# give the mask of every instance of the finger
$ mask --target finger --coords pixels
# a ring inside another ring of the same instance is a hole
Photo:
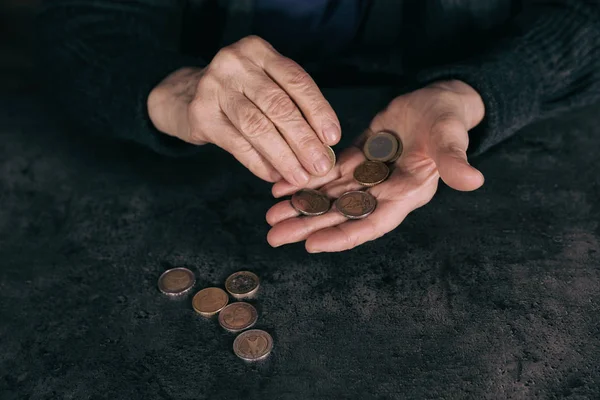
[[[341,126],[336,114],[331,106],[321,92],[317,85],[307,72],[299,65],[291,59],[282,56],[271,47],[271,51],[267,50],[261,66],[272,79],[288,93],[293,100],[298,106],[323,143],[334,145],[338,143],[341,137]]]
[[[260,154],[256,150],[244,137],[240,135],[237,129],[224,117],[225,121],[218,125],[219,134],[214,140],[214,144],[222,148],[232,154],[235,158],[255,175],[261,179],[270,182],[276,182],[281,180],[281,176],[269,162]]]
[[[316,189],[335,181],[339,180],[344,175],[352,174],[354,169],[362,162],[366,159],[365,158],[361,150],[355,147],[350,147],[342,152],[339,156],[337,165],[326,175],[322,177],[311,177],[310,181],[305,187]],[[274,184],[272,188],[272,193],[275,198],[293,194],[301,188],[285,181],[281,181]]]
[[[322,176],[328,173],[333,167],[333,162],[330,158],[327,150],[319,137],[306,120],[290,96],[267,75],[260,71],[260,73],[252,73],[243,89],[243,94],[257,106],[272,122],[290,146],[305,169],[313,175]]]
[[[267,235],[267,240],[270,245],[274,247],[278,247],[285,244],[292,243],[304,240],[312,233],[319,230],[342,223],[346,218],[338,212],[332,210],[322,215],[311,217],[306,217],[290,218],[282,221],[273,226]]]
[[[466,152],[468,144],[468,134],[464,124],[457,119],[449,119],[437,123],[433,126],[430,134],[431,140],[430,146],[433,158],[437,166],[441,179],[449,186],[457,190],[466,191],[474,190],[482,186],[484,182],[483,174],[468,163]]]
[[[394,205],[392,201],[380,201],[373,213],[364,219],[358,220],[348,220],[338,225],[317,231],[309,236],[306,240],[305,246],[308,252],[312,253],[325,252],[335,252],[347,250],[376,239],[382,236],[397,227],[405,218],[411,210],[408,206],[398,208],[398,204]]]
[[[310,178],[286,142],[281,136],[273,124],[253,103],[240,93],[235,94],[220,102],[220,107],[233,125],[252,146],[287,180],[301,187],[309,182]]]
[[[266,216],[267,223],[272,226],[273,226],[287,219],[299,216],[299,212],[294,209],[291,205],[290,200],[286,200],[278,203],[273,206],[267,211]]]

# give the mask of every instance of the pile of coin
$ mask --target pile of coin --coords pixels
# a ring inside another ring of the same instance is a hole
[[[256,361],[266,358],[271,352],[273,345],[273,339],[269,333],[259,329],[245,330],[254,326],[258,319],[258,312],[252,304],[241,301],[229,303],[229,294],[237,300],[249,299],[254,297],[259,289],[260,283],[258,276],[250,271],[239,271],[229,276],[225,282],[225,290],[217,287],[204,288],[195,294],[192,300],[192,308],[203,317],[209,318],[218,313],[218,321],[221,327],[230,332],[240,333],[235,339],[233,345],[234,353],[240,358],[247,361]],[[158,287],[161,292],[169,296],[180,296],[190,291],[195,283],[195,275],[188,268],[174,268],[166,271],[159,277]]]
[[[393,163],[401,156],[403,149],[402,143],[394,134],[383,131],[369,136],[363,147],[363,152],[367,160],[360,164],[354,171],[353,176],[356,182],[368,188],[383,182],[390,175],[390,168],[386,163]],[[358,219],[365,218],[373,212],[377,205],[377,201],[369,192],[358,190],[344,193],[335,201],[335,209],[348,219]],[[291,202],[292,207],[302,215],[311,216],[316,216],[324,214],[331,208],[331,201],[326,195],[319,191],[311,189],[301,189],[292,195]]]

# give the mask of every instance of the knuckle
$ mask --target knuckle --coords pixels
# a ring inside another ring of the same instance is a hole
[[[266,110],[267,115],[271,116],[278,119],[290,119],[294,117],[296,112],[296,106],[286,93],[281,90],[273,90],[273,92],[268,94],[265,96]]]
[[[251,112],[247,112],[242,118],[241,123],[241,127],[243,134],[247,137],[252,139],[260,136],[269,130],[270,126],[269,120],[261,113],[257,111],[253,111]]]
[[[285,67],[289,69],[288,81],[290,85],[297,87],[306,89],[312,87],[312,79],[307,72],[306,72],[293,61],[289,60],[290,65]]]
[[[260,37],[256,35],[250,35],[240,39],[237,43],[241,46],[248,46],[254,48],[261,46],[265,46],[266,45],[266,41]]]
[[[240,55],[238,51],[232,46],[228,46],[219,50],[216,55],[215,55],[211,64],[216,64],[217,68],[216,67],[217,72],[221,66],[226,65],[230,65],[239,63]]]
[[[302,150],[307,152],[311,155],[315,156],[323,151],[320,149],[324,147],[321,142],[314,134],[310,133],[305,133],[298,137],[297,142],[298,147]]]

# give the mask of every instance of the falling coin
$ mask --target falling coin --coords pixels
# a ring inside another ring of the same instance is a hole
[[[162,273],[158,280],[158,287],[161,292],[170,296],[179,296],[189,291],[195,283],[195,277],[192,271],[186,268],[173,268]]]
[[[240,358],[247,361],[257,361],[266,358],[271,352],[273,345],[273,340],[270,334],[264,331],[255,329],[244,332],[237,336],[233,345],[234,353]]]
[[[229,300],[227,293],[220,288],[210,287],[201,290],[193,297],[192,304],[195,311],[205,317],[209,317],[215,314],[224,308],[227,304]]]
[[[232,332],[238,332],[249,328],[255,324],[258,318],[258,314],[256,308],[249,303],[241,302],[235,302],[228,305],[220,311],[218,319],[220,325],[225,329]]]
[[[367,159],[373,161],[388,162],[392,160],[397,156],[399,157],[398,150],[402,151],[401,146],[402,146],[396,136],[388,132],[382,131],[370,136],[366,141],[363,147],[363,151]]]
[[[302,214],[309,216],[317,216],[325,213],[330,209],[331,203],[328,197],[319,191],[311,189],[301,189],[292,195],[291,202],[292,207]]]
[[[338,211],[346,217],[350,219],[359,219],[364,218],[369,215],[375,210],[377,203],[376,199],[369,193],[362,191],[352,191],[343,194],[341,197],[336,200],[335,204]]]
[[[377,161],[369,161],[367,160],[358,166],[354,171],[354,179],[362,185],[367,186],[373,186],[378,184],[384,181],[388,177],[389,173],[389,169],[384,163]]]
[[[258,290],[260,283],[257,275],[248,271],[240,271],[231,275],[226,279],[225,286],[226,290],[234,297],[238,299],[249,298],[253,296]]]

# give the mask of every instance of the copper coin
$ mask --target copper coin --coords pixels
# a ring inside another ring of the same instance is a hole
[[[346,217],[350,219],[359,219],[364,218],[369,215],[375,210],[377,203],[376,199],[369,193],[362,191],[352,191],[343,194],[341,197],[336,200],[335,204],[338,211]]]
[[[387,162],[391,161],[396,156],[401,145],[396,136],[388,132],[381,131],[369,137],[368,137],[363,147],[363,151],[367,159],[374,161]]]
[[[220,311],[218,319],[220,325],[225,329],[232,332],[238,332],[249,328],[255,324],[258,318],[258,314],[256,308],[249,303],[241,302],[235,302],[228,305]]]
[[[252,297],[258,290],[260,283],[257,275],[248,271],[239,271],[229,276],[225,283],[226,290],[234,297],[238,299],[248,298]]]
[[[271,352],[273,345],[273,339],[267,332],[256,329],[243,332],[234,339],[233,349],[235,354],[240,358],[247,361],[257,361],[266,358]]]
[[[229,298],[226,292],[219,288],[214,287],[210,287],[201,290],[193,297],[192,304],[195,311],[205,317],[209,317],[215,314],[221,310],[227,305]]]
[[[331,208],[331,203],[328,197],[324,194],[316,190],[310,189],[301,189],[292,195],[291,202],[292,207],[302,214],[309,216],[317,216],[325,213]]]
[[[158,280],[158,287],[161,292],[168,295],[173,296],[181,295],[189,291],[195,283],[195,276],[193,272],[186,268],[173,268],[162,273]]]
[[[388,176],[390,171],[388,167],[384,163],[377,161],[371,161],[367,160],[358,166],[354,171],[354,178],[359,184],[366,186],[373,186],[378,184],[384,181]]]

